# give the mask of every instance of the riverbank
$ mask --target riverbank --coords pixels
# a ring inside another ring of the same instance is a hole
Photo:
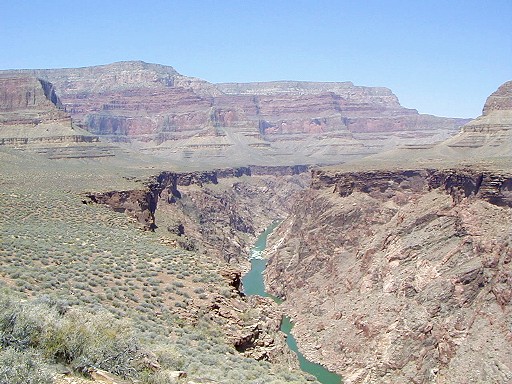
[[[262,254],[266,247],[267,238],[279,224],[279,222],[275,222],[270,226],[259,236],[250,253],[251,268],[249,272],[243,276],[242,281],[244,294],[248,296],[256,295],[264,297],[269,297],[280,303],[279,299],[267,293],[265,289],[263,274],[266,268],[267,260],[262,258]],[[315,376],[318,381],[323,384],[339,384],[343,381],[340,376],[334,373],[329,371],[321,365],[307,360],[299,350],[297,343],[291,332],[293,324],[288,316],[284,316],[281,323],[281,330],[286,336],[286,341],[288,346],[297,356],[300,367],[303,371]]]

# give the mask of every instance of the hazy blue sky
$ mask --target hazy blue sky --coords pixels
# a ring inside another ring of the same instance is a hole
[[[11,1],[0,0],[0,69],[76,67],[110,63],[115,61],[136,60],[171,65],[182,74],[202,78],[211,82],[240,82],[282,80],[351,81],[358,85],[390,87],[404,106],[417,109],[421,112],[446,116],[475,117],[480,114],[485,98],[505,81],[512,79],[512,0],[405,0],[401,1],[371,0],[336,1],[332,0],[289,1],[279,0],[179,0],[174,1],[44,0]]]

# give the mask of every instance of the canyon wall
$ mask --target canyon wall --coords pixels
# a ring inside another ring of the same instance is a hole
[[[454,134],[467,120],[421,115],[415,110],[402,107],[394,94],[387,88],[357,86],[351,83],[287,82],[211,84],[206,81],[181,75],[172,67],[141,62],[121,62],[107,65],[83,68],[63,69],[0,71],[0,78],[16,76],[34,76],[53,83],[65,109],[79,126],[94,134],[112,141],[145,143],[147,151],[178,161],[218,162],[228,166],[255,163],[267,164],[338,163],[348,158],[359,157],[404,143],[432,143],[441,141]]]
[[[469,150],[472,156],[482,157],[482,153],[486,158],[510,158],[512,151],[512,81],[508,81],[499,87],[497,91],[492,94],[488,97],[484,106],[482,115],[463,126],[461,134],[454,136],[451,140],[447,141],[447,146],[451,148],[459,148],[463,150]]]
[[[275,167],[250,166],[209,171],[187,172],[162,172],[141,183],[141,188],[123,191],[91,192],[84,194],[83,204],[106,204],[115,211],[127,214],[146,230],[152,230],[169,249],[180,248],[205,256],[213,257],[226,281],[225,294],[205,304],[200,301],[200,306],[191,305],[183,309],[182,315],[192,324],[207,319],[221,325],[227,339],[241,353],[248,357],[275,362],[285,362],[290,366],[297,366],[295,356],[287,349],[285,339],[279,330],[282,313],[276,303],[269,298],[245,297],[241,291],[241,271],[249,268],[249,250],[259,233],[274,220],[288,215],[296,195],[308,185],[310,178],[309,168],[305,166]]]
[[[276,231],[268,246],[269,261],[266,280],[273,293],[284,298],[283,308],[295,322],[294,333],[304,354],[310,359],[322,363],[343,376],[346,383],[504,383],[512,381],[512,335],[509,321],[512,316],[512,211],[511,135],[512,125],[510,102],[512,88],[509,81],[488,98],[482,116],[464,126],[458,135],[433,148],[393,151],[368,159],[343,166],[313,170],[310,189],[302,193],[290,215]]]
[[[312,188],[303,194],[292,214],[279,228],[269,246],[270,261],[267,270],[267,283],[274,294],[285,298],[284,307],[295,322],[294,332],[305,355],[312,360],[321,362],[342,375],[347,383],[388,383],[405,382],[428,383],[507,382],[512,379],[512,368],[509,357],[512,352],[512,340],[508,320],[512,315],[512,174],[481,173],[470,170],[409,170],[390,172],[344,173],[314,172]]]
[[[309,168],[305,166],[249,166],[208,171],[186,172],[162,172],[152,177],[138,189],[122,191],[93,192],[85,194],[84,203],[93,203],[106,204],[116,211],[128,214],[144,229],[172,235],[170,242],[174,245],[190,250],[206,251],[227,262],[244,265],[249,248],[258,234],[274,220],[286,217],[293,204],[296,194],[306,187],[310,179]]]
[[[0,77],[0,145],[17,145],[31,143],[48,143],[91,142],[99,140],[85,131],[77,130],[72,126],[71,117],[64,111],[64,107],[56,93],[55,88],[50,82],[32,77],[23,76],[19,77]]]
[[[244,126],[260,134],[317,133],[335,131],[350,132],[411,131],[427,128],[454,130],[461,125],[461,120],[419,115],[416,110],[408,109],[401,106],[396,96],[388,88],[355,86],[351,82],[333,83],[300,82],[236,83],[212,84],[202,80],[181,75],[171,67],[140,62],[122,62],[102,66],[68,69],[0,71],[0,76],[27,73],[53,82],[67,110],[75,120],[92,132],[99,134],[136,136],[142,134],[153,134],[165,132],[199,130],[221,126]]]

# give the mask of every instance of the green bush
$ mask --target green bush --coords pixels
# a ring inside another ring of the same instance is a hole
[[[0,384],[51,384],[53,381],[51,371],[48,366],[37,353],[32,350],[19,351],[13,347],[0,349]]]
[[[0,299],[0,347],[11,348],[21,351],[36,348],[46,358],[72,365],[75,369],[82,370],[94,366],[125,377],[132,377],[136,375],[136,365],[138,356],[142,349],[135,336],[134,329],[128,321],[116,319],[113,315],[104,311],[93,313],[77,308],[68,309],[63,305],[49,300],[29,301],[22,302],[14,300],[4,295]]]

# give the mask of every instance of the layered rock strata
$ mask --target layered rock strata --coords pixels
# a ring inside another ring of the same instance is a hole
[[[488,97],[484,106],[482,115],[476,119],[463,126],[461,134],[455,137],[446,144],[453,148],[462,148],[477,149],[489,147],[493,147],[495,156],[509,156],[512,151],[512,80],[500,86],[497,91],[492,94]],[[486,155],[490,157],[490,153]]]
[[[99,139],[85,131],[75,129],[72,125],[70,115],[66,113],[53,85],[48,81],[26,76],[24,77],[0,77],[0,144],[7,145],[17,145],[31,143],[70,143],[93,142]]]
[[[461,134],[431,149],[393,151],[376,156],[372,162],[354,162],[351,167],[314,170],[311,188],[302,195],[289,218],[284,221],[270,242],[267,282],[274,293],[285,298],[284,307],[296,322],[294,332],[306,356],[342,374],[346,383],[390,383],[403,382],[426,383],[508,382],[512,380],[512,368],[509,357],[512,352],[512,337],[509,321],[512,315],[512,193],[510,117],[512,90],[509,81],[488,98],[482,116],[463,127]],[[407,168],[407,164],[430,164],[430,167]],[[451,169],[442,164],[455,164]]]
[[[273,220],[287,215],[296,194],[307,186],[310,176],[306,166],[272,167],[251,166],[247,167],[198,172],[162,172],[141,185],[140,189],[91,193],[87,193],[83,202],[106,204],[116,211],[128,214],[146,229],[155,231],[163,243],[167,245],[216,256],[228,287],[223,295],[212,296],[206,300],[199,300],[182,311],[180,315],[192,324],[209,319],[220,325],[225,332],[226,337],[239,352],[249,357],[261,360],[286,362],[291,366],[297,365],[294,356],[288,350],[280,328],[282,313],[272,299],[257,297],[245,297],[241,291],[241,270],[248,267],[248,252],[258,233]]]
[[[305,193],[291,215],[281,226],[270,243],[267,282],[273,293],[285,298],[284,308],[295,321],[294,333],[308,358],[323,363],[343,376],[346,383],[388,383],[405,382],[426,383],[507,382],[512,379],[512,368],[508,357],[512,352],[511,335],[508,322],[512,314],[512,225],[511,174],[481,173],[468,170],[411,170],[391,172],[343,173],[315,172],[311,189]]]
[[[275,164],[277,155],[280,163],[308,163],[339,162],[347,158],[358,157],[400,144],[421,142],[430,143],[443,140],[452,135],[467,120],[443,118],[420,114],[415,110],[402,107],[393,93],[388,88],[355,86],[351,83],[277,82],[245,84],[212,84],[202,80],[181,75],[171,67],[140,62],[123,62],[101,66],[71,69],[0,71],[0,77],[24,74],[40,77],[54,84],[64,106],[78,124],[92,133],[104,136],[114,141],[131,141],[148,142],[152,150],[177,160],[230,159],[231,163],[241,157],[240,163],[248,164],[248,159],[271,158],[270,164]]]
[[[131,216],[146,230],[165,230],[178,236],[176,244],[190,250],[206,249],[227,261],[240,261],[240,257],[248,251],[251,240],[273,220],[277,218],[284,218],[293,203],[293,196],[299,191],[305,188],[309,179],[309,166],[279,166],[273,167],[250,166],[208,171],[186,172],[161,172],[142,185],[140,189],[89,193],[85,195],[84,203],[96,203],[105,204],[119,212],[124,212]]]

